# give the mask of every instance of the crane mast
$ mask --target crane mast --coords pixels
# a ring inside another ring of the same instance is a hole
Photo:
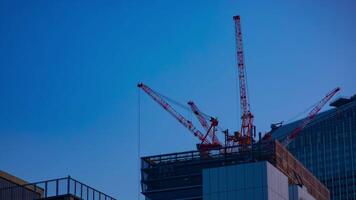
[[[247,88],[246,71],[244,61],[243,46],[242,35],[240,19],[240,16],[234,16],[233,19],[235,23],[235,33],[237,52],[237,61],[238,75],[239,83],[240,105],[242,114],[241,118],[242,122],[240,133],[242,137],[247,137],[247,143],[249,144],[251,143],[252,131],[254,130],[253,119],[253,115],[250,110],[250,107],[248,99]]]
[[[282,141],[282,145],[286,147],[287,146],[292,142],[306,125],[312,120],[313,120],[318,113],[327,102],[340,90],[339,86],[328,93],[323,99],[318,102],[314,108],[310,111],[308,115],[300,125],[296,128]]]
[[[167,111],[184,126],[193,133],[193,135],[197,137],[201,142],[203,144],[209,144],[204,134],[203,134],[193,125],[191,121],[188,120],[175,110],[174,110],[172,106],[167,103],[161,96],[161,95],[156,92],[146,85],[142,83],[139,83],[138,86],[140,88],[144,91],[155,101],[163,108]]]

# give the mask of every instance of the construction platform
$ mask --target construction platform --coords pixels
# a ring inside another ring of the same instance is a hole
[[[141,182],[142,192],[148,200],[188,199],[191,200],[201,200],[202,198],[203,169],[254,162],[267,161],[273,165],[288,177],[289,184],[303,185],[314,198],[320,200],[330,200],[330,195],[328,189],[309,171],[285,148],[277,141],[268,141],[270,142],[259,143],[248,146],[236,146],[219,148],[202,153],[198,151],[192,151],[144,157],[141,158]]]

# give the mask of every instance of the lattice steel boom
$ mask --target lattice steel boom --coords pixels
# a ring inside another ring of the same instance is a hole
[[[189,101],[188,104],[202,126],[207,132],[213,144],[221,145],[221,143],[217,137],[215,133],[215,128],[218,124],[218,123],[217,119],[214,118],[209,116],[209,119],[211,123],[209,126],[206,118],[202,112],[201,112],[193,101]]]
[[[161,95],[156,92],[146,85],[142,83],[141,83],[137,85],[140,88],[144,91],[155,101],[163,108],[167,111],[184,126],[193,133],[193,135],[197,137],[201,142],[203,144],[209,144],[209,142],[203,134],[193,125],[191,121],[188,120],[175,110],[174,110],[172,106],[167,103],[161,96]]]
[[[239,84],[240,100],[240,104],[242,115],[241,117],[242,121],[241,130],[240,132],[243,137],[247,137],[247,142],[249,143],[251,142],[251,138],[253,134],[252,131],[254,130],[253,119],[253,115],[250,110],[250,106],[247,91],[247,87],[246,72],[244,60],[243,45],[241,26],[240,20],[240,16],[234,16],[233,19],[235,23],[235,33],[237,52],[237,58],[238,64],[237,62],[238,74]]]
[[[306,125],[315,118],[315,117],[325,104],[340,90],[339,86],[328,93],[322,100],[318,102],[314,108],[310,111],[308,115],[297,128],[294,129],[282,142],[283,146],[288,146],[297,136]]]

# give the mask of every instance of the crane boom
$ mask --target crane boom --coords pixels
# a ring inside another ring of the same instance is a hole
[[[308,115],[297,128],[296,128],[282,141],[282,145],[286,147],[287,146],[292,142],[306,125],[315,118],[315,117],[325,104],[340,90],[339,86],[328,93],[322,100],[318,102],[314,108],[310,111]]]
[[[250,110],[249,99],[248,100],[247,88],[246,71],[244,61],[243,46],[242,35],[240,19],[240,16],[234,16],[233,19],[235,23],[235,33],[237,52],[237,56],[238,66],[237,64],[238,72],[239,84],[240,100],[240,104],[242,115],[241,135],[247,137],[250,141],[251,135],[252,137],[253,123],[253,116]]]
[[[140,88],[144,91],[155,101],[163,108],[167,111],[184,126],[189,130],[200,140],[202,144],[209,144],[209,143],[205,136],[195,127],[194,126],[191,121],[188,120],[175,110],[156,92],[146,85],[142,83],[141,83],[137,85]]]
[[[218,144],[221,145],[221,143],[217,137],[216,137],[214,129],[218,124],[218,122],[216,118],[210,117],[210,120],[211,124],[209,127],[208,123],[205,118],[203,113],[201,112],[193,101],[189,101],[188,104],[202,126],[207,132],[211,140],[214,144]]]
[[[201,112],[193,101],[189,101],[188,104],[202,126],[207,132],[209,128],[209,127],[208,123],[204,117],[203,116]]]

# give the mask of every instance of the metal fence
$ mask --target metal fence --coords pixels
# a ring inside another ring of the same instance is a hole
[[[33,200],[50,198],[64,196],[71,196],[71,197],[83,200],[116,200],[116,199],[79,181],[72,178],[69,176],[61,178],[54,179],[21,185],[12,186],[10,187],[0,188],[0,200]]]
[[[196,161],[200,162],[213,160],[214,161],[221,159],[223,160],[227,159],[236,158],[244,162],[248,162],[254,160],[263,160],[267,156],[271,157],[274,153],[274,141],[268,141],[255,144],[245,145],[237,145],[233,146],[216,148],[208,150],[203,152],[199,151],[191,151],[159,155],[143,157],[141,159],[141,168],[144,169],[156,166],[158,165],[161,166],[165,164],[176,164],[180,162],[185,162]],[[241,159],[246,156],[246,161]]]

